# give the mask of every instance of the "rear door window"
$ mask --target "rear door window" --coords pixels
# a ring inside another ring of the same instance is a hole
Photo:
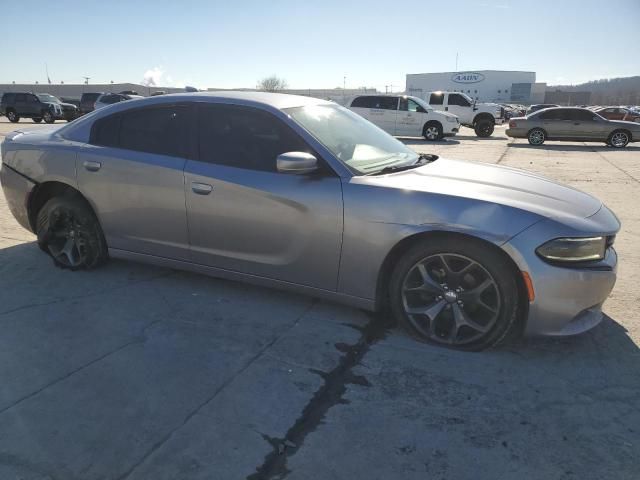
[[[188,125],[189,109],[185,106],[162,106],[124,112],[121,117],[118,143],[120,148],[156,154],[179,157],[186,157],[188,150]]]
[[[429,105],[443,105],[444,95],[445,94],[440,94],[432,93],[430,97]]]
[[[376,104],[375,97],[365,96],[361,96],[363,97],[358,97],[354,99],[351,105],[351,107],[360,108],[376,108],[375,106]]]
[[[128,150],[178,157],[188,157],[190,110],[186,105],[171,105],[131,110],[106,117],[96,121],[92,127],[90,143],[95,145],[121,148]]]

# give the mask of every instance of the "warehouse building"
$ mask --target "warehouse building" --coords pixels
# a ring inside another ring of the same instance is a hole
[[[429,91],[451,91],[462,92],[481,102],[514,103],[529,104],[543,102],[546,88],[546,83],[536,83],[536,72],[519,71],[481,70],[479,71],[449,72],[410,74],[406,74],[406,90],[407,94],[425,98]]]

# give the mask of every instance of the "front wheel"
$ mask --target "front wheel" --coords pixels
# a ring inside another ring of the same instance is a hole
[[[32,119],[34,123],[40,123],[42,122],[42,118],[34,118]]]
[[[37,227],[36,231],[39,246],[52,257],[55,265],[59,267],[74,270],[96,268],[105,262],[108,257],[107,246],[99,223],[92,211],[80,198],[62,196],[52,198],[42,207],[37,216]]]
[[[528,134],[528,140],[529,144],[536,146],[542,145],[546,138],[545,132],[541,128],[536,128],[531,130]]]
[[[420,341],[462,350],[481,350],[495,345],[503,340],[514,330],[518,320],[519,306],[519,296],[514,270],[502,254],[476,240],[440,237],[414,246],[399,261],[392,275],[389,288],[391,308],[394,316],[409,333]]]
[[[439,123],[435,122],[431,122],[426,124],[423,130],[423,135],[426,140],[431,141],[435,141],[439,140],[443,138],[443,131],[442,127]]]
[[[612,133],[609,138],[607,143],[615,148],[622,148],[626,147],[629,142],[629,134],[624,131],[619,130]]]
[[[475,132],[477,136],[483,138],[490,137],[494,131],[494,122],[487,120],[479,120],[476,124],[474,128]]]
[[[43,114],[43,118],[46,124],[51,124],[55,122],[55,119],[53,115],[50,111],[45,111]]]

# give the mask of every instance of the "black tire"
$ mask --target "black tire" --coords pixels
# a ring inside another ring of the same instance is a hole
[[[474,130],[477,136],[481,138],[485,138],[489,137],[493,134],[494,130],[494,122],[490,120],[486,119],[481,119],[475,123]]]
[[[12,110],[7,110],[6,115],[8,119],[11,123],[18,123],[20,120],[20,118],[16,112]]]
[[[38,117],[39,118],[34,118],[32,119],[34,123],[41,123],[43,119]]]
[[[443,139],[443,130],[442,126],[439,122],[431,121],[426,123],[423,129],[423,137],[428,141],[437,141]]]
[[[627,146],[630,140],[630,133],[624,130],[616,130],[612,132],[607,141],[607,144],[614,148],[623,148]]]
[[[389,302],[394,317],[407,332],[419,341],[461,350],[476,351],[495,346],[517,332],[521,309],[515,270],[504,255],[491,246],[477,240],[455,236],[440,236],[414,245],[401,257],[392,274],[389,285]],[[448,266],[454,265],[451,259],[459,262],[456,266],[467,265],[467,261],[474,265],[468,270],[462,268],[457,272],[449,270],[453,275],[449,279],[459,278],[448,286],[439,282],[443,277],[434,278],[434,272],[441,276],[444,269],[429,270],[434,265],[427,262],[438,261],[443,256],[448,259]],[[423,313],[408,314],[405,308],[422,308],[411,306],[415,299],[409,296],[418,293],[418,302],[424,301],[435,317],[433,321]],[[420,284],[424,271],[433,283],[425,281],[423,286],[407,288],[418,270]],[[444,297],[440,294],[436,297],[427,284],[443,289]],[[461,311],[463,319],[470,319],[470,323],[458,325],[458,315]],[[495,304],[493,314],[484,308],[485,303]],[[423,261],[428,263],[423,270],[416,266]],[[437,304],[445,304],[435,313],[432,309]],[[489,286],[484,286],[486,279],[490,279]],[[471,325],[482,327],[476,330]],[[486,320],[488,314],[492,319]]]
[[[527,138],[530,145],[537,146],[544,144],[546,137],[546,133],[543,129],[539,128],[534,128],[528,132]]]
[[[37,215],[36,230],[39,247],[53,258],[54,263],[57,267],[73,270],[90,269],[97,268],[108,260],[108,252],[103,233],[98,221],[90,208],[83,199],[77,197],[64,195],[52,198],[46,202]],[[72,245],[67,249],[70,241]]]
[[[51,124],[55,122],[55,118],[53,114],[49,111],[48,110],[43,112],[43,118],[46,124]]]

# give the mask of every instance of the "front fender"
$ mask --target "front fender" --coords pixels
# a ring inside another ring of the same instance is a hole
[[[338,292],[367,299],[375,299],[379,272],[389,252],[403,240],[414,235],[432,232],[451,232],[469,235],[500,246],[507,242],[516,235],[541,219],[539,215],[511,207],[478,200],[428,193],[380,188],[363,188],[356,184],[346,184],[344,190],[344,222],[343,243],[338,284]]]

